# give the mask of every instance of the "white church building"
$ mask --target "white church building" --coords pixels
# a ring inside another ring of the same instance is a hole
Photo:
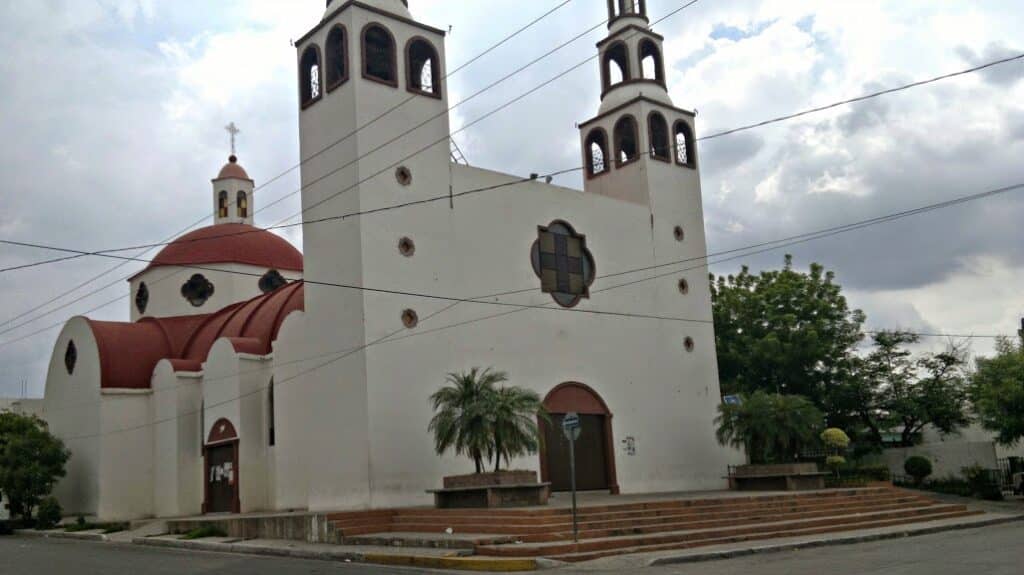
[[[188,233],[167,246],[130,283],[130,323],[71,318],[56,340],[46,384],[44,417],[72,451],[67,475],[56,490],[65,512],[115,519],[284,510],[324,511],[428,504],[444,476],[473,471],[471,459],[437,455],[427,425],[433,414],[428,398],[451,372],[489,366],[509,373],[511,384],[536,390],[555,420],[573,410],[583,418],[578,481],[582,489],[627,493],[724,488],[726,467],[744,458],[716,442],[713,423],[720,397],[711,309],[694,113],[674,106],[666,89],[661,37],[650,29],[645,0],[609,2],[608,37],[599,42],[602,94],[597,114],[579,124],[584,183],[582,191],[457,163],[450,156],[444,32],[414,20],[405,0],[331,0],[322,20],[297,41],[304,255],[279,236],[253,226],[254,183],[233,155],[212,183],[213,225]],[[549,429],[540,454],[512,462],[512,468],[535,470],[558,491],[569,487],[565,440]]]

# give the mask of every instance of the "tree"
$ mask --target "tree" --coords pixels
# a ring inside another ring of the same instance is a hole
[[[435,413],[429,424],[428,430],[434,433],[436,452],[440,455],[453,448],[457,455],[466,455],[473,459],[477,473],[483,473],[483,458],[493,454],[493,441],[488,418],[486,400],[493,393],[495,384],[506,381],[508,376],[503,372],[473,367],[468,373],[450,373],[445,377],[448,385],[431,395],[430,399]]]
[[[540,436],[536,419],[539,415],[544,419],[548,419],[540,398],[536,392],[515,387],[501,387],[493,392],[488,402],[487,411],[492,419],[494,466],[494,472],[500,471],[500,462],[503,457],[507,466],[513,457],[536,453],[539,447]]]
[[[970,396],[976,413],[984,428],[997,433],[997,441],[1003,444],[1012,444],[1024,438],[1024,347],[1007,338],[1001,338],[996,345],[996,356],[989,358],[977,358],[976,369],[970,387]]]
[[[448,384],[430,397],[435,413],[428,428],[434,435],[436,452],[440,455],[453,448],[458,455],[467,455],[475,461],[476,473],[483,473],[483,461],[485,457],[493,460],[495,472],[499,471],[502,458],[507,463],[514,457],[538,451],[540,438],[536,417],[547,418],[539,396],[533,391],[513,386],[496,386],[508,379],[504,372],[473,368],[468,372],[447,374]]]
[[[952,433],[969,423],[966,367],[966,357],[961,347],[954,343],[944,352],[936,354],[925,354],[916,358],[905,346],[917,343],[920,337],[910,333],[885,331],[876,333],[873,337],[874,349],[865,357],[854,358],[847,379],[831,393],[830,406],[835,413],[844,413],[855,418],[867,432],[867,440],[880,448],[887,432],[899,432],[899,446],[912,446],[925,426],[931,425],[943,433]]]
[[[808,399],[798,396],[773,394],[757,391],[749,395],[740,395],[739,403],[723,403],[719,405],[719,413],[715,421],[717,426],[716,435],[719,443],[745,449],[751,462],[755,464],[793,461],[804,447],[815,442],[823,426],[824,416]]]
[[[49,494],[57,480],[65,476],[65,465],[70,456],[62,441],[51,434],[45,422],[36,416],[2,412],[0,416],[0,492],[7,496],[10,513],[28,520],[42,498]]]
[[[723,394],[752,394],[758,391],[802,395],[823,410],[828,406],[827,396],[831,387],[843,378],[856,345],[862,339],[861,328],[866,316],[859,310],[850,310],[833,273],[814,263],[807,274],[792,269],[792,256],[786,255],[784,269],[767,271],[754,276],[745,265],[737,276],[711,277],[711,290],[719,369]],[[844,425],[842,421],[829,421],[834,425]]]

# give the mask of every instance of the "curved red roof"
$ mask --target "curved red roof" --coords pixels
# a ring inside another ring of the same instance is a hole
[[[237,157],[233,155],[229,157],[229,162],[223,166],[219,173],[217,178],[214,181],[225,179],[240,179],[252,181],[251,179],[243,167],[237,163]]]
[[[220,338],[229,338],[237,353],[269,355],[282,323],[291,312],[304,309],[304,283],[298,280],[263,296],[229,306],[213,314],[166,318],[145,318],[135,323],[87,321],[97,342],[101,369],[101,389],[150,389],[153,370],[160,359],[169,359],[176,371],[197,371],[206,359],[213,344]]]
[[[303,255],[286,240],[268,231],[247,224],[229,223],[209,226],[188,233],[164,247],[150,263],[145,270],[162,266],[182,266],[219,263],[238,263],[279,270],[303,271]]]

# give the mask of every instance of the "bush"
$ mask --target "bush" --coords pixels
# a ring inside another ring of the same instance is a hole
[[[972,495],[982,499],[994,501],[1002,501],[1003,497],[1000,483],[996,475],[997,471],[984,469],[979,466],[966,467],[962,470],[968,486]]]
[[[831,450],[840,451],[844,450],[850,445],[850,439],[846,433],[842,430],[837,428],[827,428],[820,436],[820,437],[825,446]]]
[[[13,535],[13,527],[9,521],[0,520],[0,536]]]
[[[920,485],[926,477],[932,474],[932,465],[929,460],[921,456],[911,456],[904,462],[904,471],[910,476],[914,478],[915,484]]]
[[[56,498],[52,496],[48,496],[41,501],[38,507],[36,517],[37,520],[36,525],[37,529],[43,530],[52,529],[61,521],[62,515],[62,510],[60,505]]]
[[[191,540],[212,537],[226,537],[227,533],[221,528],[217,526],[208,524],[190,531],[183,536],[182,539],[187,540]]]

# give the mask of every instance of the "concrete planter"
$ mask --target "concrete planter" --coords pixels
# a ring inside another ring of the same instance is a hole
[[[550,496],[550,483],[539,483],[536,471],[501,471],[498,472],[445,477],[443,481],[444,489],[428,491],[434,495],[436,508],[495,508],[546,505]]]
[[[821,489],[825,489],[825,478],[829,473],[819,471],[816,463],[790,463],[786,464],[754,464],[738,466],[730,470],[729,478],[730,488],[742,491],[791,491]]]
[[[538,484],[537,472],[525,470],[515,470],[513,471],[503,471],[487,473],[452,476],[444,477],[443,484],[445,489],[469,487],[480,487],[502,485]]]

